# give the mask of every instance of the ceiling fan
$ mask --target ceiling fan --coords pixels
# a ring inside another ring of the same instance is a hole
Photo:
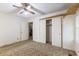
[[[31,13],[31,14],[35,14],[36,13],[34,11],[35,11],[42,14],[46,14],[45,13],[36,8],[35,8],[29,3],[21,3],[22,6],[13,5],[13,7],[15,7],[19,9],[19,10],[23,10],[21,9],[25,10],[19,13],[21,14],[25,11],[27,11]],[[30,7],[30,9],[35,10],[33,11],[31,11],[31,10],[27,9]]]

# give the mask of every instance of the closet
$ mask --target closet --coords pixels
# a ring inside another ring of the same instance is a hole
[[[51,44],[52,44],[52,20],[50,19],[51,20],[46,20],[46,43]]]

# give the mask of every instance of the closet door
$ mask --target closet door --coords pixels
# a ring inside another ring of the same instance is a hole
[[[76,26],[75,24],[76,29],[75,32],[76,30],[76,34],[75,45],[75,49],[78,56],[79,56],[79,15],[77,15],[76,18]]]
[[[52,45],[56,46],[61,47],[61,17],[55,17],[57,18],[52,18]]]
[[[46,20],[40,20],[39,25],[40,26],[39,29],[39,37],[40,35],[39,39],[40,37],[40,42],[45,43],[46,43]]]
[[[74,25],[75,15],[69,15],[64,18],[63,19],[63,48],[67,49],[74,50],[74,44],[75,46],[74,42],[75,44],[74,35],[75,37],[74,32]]]

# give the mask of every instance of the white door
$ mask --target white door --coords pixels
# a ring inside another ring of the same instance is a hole
[[[78,56],[79,56],[79,16],[78,14],[76,17],[76,31],[75,29],[76,33],[76,37],[75,44],[75,49]],[[79,12],[77,13],[79,14]]]
[[[21,40],[27,40],[29,37],[29,28],[28,23],[24,22],[21,24],[21,29],[20,33],[21,37]]]
[[[74,35],[75,37],[74,32],[74,27],[75,23],[74,25],[75,16],[73,15],[70,15],[66,16],[63,20],[63,48],[67,49],[74,50],[74,44],[75,46],[74,42],[75,44]]]
[[[39,23],[39,37],[40,35],[39,39],[40,37],[40,42],[45,43],[46,43],[46,20],[40,20]]]
[[[52,45],[56,46],[61,47],[61,17],[55,17],[57,18],[52,18]]]

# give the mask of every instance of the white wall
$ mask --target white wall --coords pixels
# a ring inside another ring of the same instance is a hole
[[[0,48],[1,46],[17,42],[19,41],[22,41],[22,40],[28,39],[28,35],[25,34],[26,38],[23,39],[21,37],[22,34],[21,34],[21,32],[24,33],[25,32],[25,33],[27,33],[27,31],[26,32],[24,30],[22,31],[21,25],[24,24],[23,22],[25,22],[24,19],[18,17],[14,15],[6,14],[5,13],[0,13]],[[27,24],[27,23],[26,23]],[[27,27],[27,26],[26,26]],[[23,32],[24,31],[24,32]]]

